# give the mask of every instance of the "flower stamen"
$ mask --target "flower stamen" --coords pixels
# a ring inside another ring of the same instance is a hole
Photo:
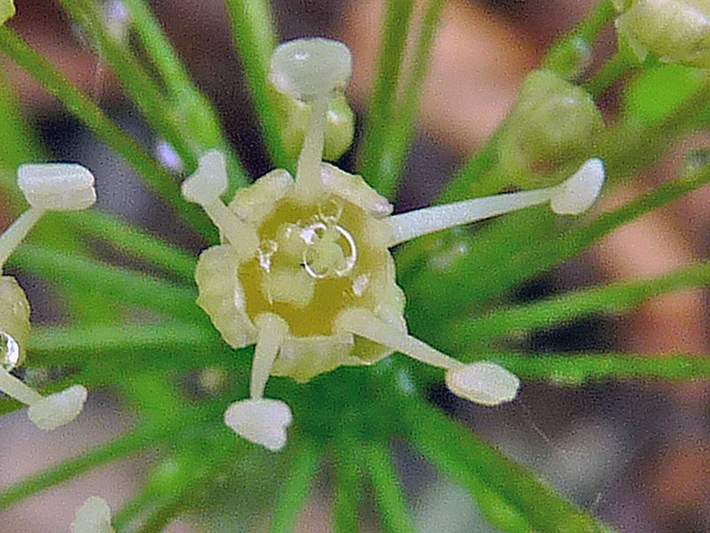
[[[216,150],[209,150],[199,160],[197,170],[183,182],[181,188],[183,197],[187,200],[201,206],[213,223],[217,226],[228,241],[248,256],[252,255],[259,245],[258,237],[255,231],[231,212],[219,197],[226,192],[228,185],[226,162],[223,154]]]
[[[604,170],[602,161],[596,157],[586,161],[575,174],[559,185],[533,190],[472,199],[448,204],[425,208],[388,217],[394,231],[388,246],[391,247],[429,233],[489,218],[549,201],[553,211],[558,214],[578,214],[589,208],[598,197],[604,180]]]
[[[24,293],[13,277],[3,276],[0,281],[0,337],[3,341],[0,369],[0,391],[29,406],[28,416],[37,427],[44,430],[53,430],[73,420],[81,411],[87,396],[87,390],[81,385],[74,385],[63,391],[44,397],[8,372],[22,361],[23,351],[30,329],[29,317],[30,309]],[[76,164],[26,164],[18,168],[18,185],[31,207],[12,224],[0,237],[0,270],[28,232],[48,210],[65,211],[80,210],[90,207],[96,200],[93,176],[89,170]]]
[[[489,362],[480,362],[465,364],[442,353],[432,347],[400,330],[381,321],[370,310],[353,308],[341,312],[336,320],[336,328],[341,331],[351,333],[389,347],[423,363],[446,370],[446,382],[453,393],[468,400],[485,405],[492,406],[513,400],[517,394],[520,384],[519,378],[499,365]]]

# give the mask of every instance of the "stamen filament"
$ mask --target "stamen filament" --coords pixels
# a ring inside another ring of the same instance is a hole
[[[464,364],[442,353],[423,342],[387,324],[379,319],[369,310],[362,308],[353,308],[342,311],[336,320],[336,329],[357,335],[386,346],[427,364],[440,368],[453,371],[463,368]]]
[[[401,214],[390,216],[389,221],[394,231],[388,246],[390,247],[433,232],[489,218],[549,201],[552,193],[552,188],[545,188],[536,190],[505,194],[468,200],[425,208]]]
[[[0,237],[0,269],[9,257],[16,249],[32,227],[39,221],[46,211],[43,209],[35,207],[31,207],[26,211],[17,219],[13,223]]]
[[[557,214],[576,215],[585,211],[596,201],[604,181],[605,173],[603,163],[599,158],[591,158],[584,163],[570,178],[555,186],[535,190],[484,197],[431,207],[389,217],[389,222],[394,232],[387,247],[392,247],[398,244],[429,233],[489,218],[549,201],[551,209]]]
[[[225,238],[238,249],[245,251],[245,255],[250,255],[259,247],[259,239],[256,232],[227,208],[221,200],[217,199],[212,202],[202,204],[202,207],[208,216],[212,221],[223,233]]]
[[[316,97],[311,103],[311,112],[302,149],[298,161],[295,183],[296,194],[305,199],[311,199],[319,193],[323,188],[320,171],[324,145],[324,139],[328,108],[331,92]]]
[[[271,373],[272,367],[285,337],[289,333],[288,324],[280,317],[272,313],[264,313],[255,318],[255,324],[258,330],[258,334],[252,367],[250,394],[252,399],[262,398],[266,384]]]
[[[16,377],[12,375],[4,369],[0,367],[0,390],[9,396],[29,406],[43,399],[43,397],[33,389]]]

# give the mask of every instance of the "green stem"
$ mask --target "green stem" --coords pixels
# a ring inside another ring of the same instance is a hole
[[[0,495],[0,509],[5,509],[18,502],[32,495],[80,475],[92,469],[120,458],[129,456],[145,448],[156,446],[160,441],[173,437],[177,425],[173,423],[169,425],[148,427],[144,426],[126,435],[117,438],[104,445],[99,446],[72,459],[64,461],[53,467],[38,474],[28,477],[4,490]]]
[[[279,493],[269,530],[272,533],[288,533],[294,530],[294,526],[297,522],[298,516],[306,500],[310,494],[310,490],[317,472],[319,453],[315,446],[311,443],[303,440],[298,448],[294,453],[289,473]]]
[[[72,227],[93,238],[107,241],[116,249],[131,257],[146,261],[188,282],[193,282],[196,262],[194,257],[177,246],[167,243],[122,220],[118,216],[99,210],[94,210],[87,212],[72,214],[71,221]]]
[[[442,334],[438,339],[449,350],[464,350],[473,343],[488,339],[507,336],[516,337],[538,330],[562,325],[584,317],[600,313],[622,313],[632,310],[648,300],[669,292],[693,288],[698,289],[710,284],[710,262],[705,262],[680,269],[672,273],[645,280],[624,281],[575,292],[521,306],[509,307],[494,310],[478,318],[469,318],[455,321],[440,330]]]
[[[225,0],[233,30],[233,35],[243,71],[247,80],[254,106],[262,128],[263,137],[274,165],[279,168],[289,168],[293,165],[282,145],[278,117],[267,88],[270,60],[277,39],[269,4],[264,0]]]
[[[120,80],[123,87],[131,97],[151,125],[175,150],[188,170],[193,170],[196,166],[196,155],[175,120],[177,112],[173,107],[174,103],[170,102],[127,46],[113,35],[95,0],[60,0],[61,4],[74,21],[79,22],[98,49],[100,60],[106,60]]]
[[[601,67],[583,86],[594,98],[598,98],[615,82],[628,72],[634,66],[628,62],[624,54],[617,52],[614,56]]]
[[[663,354],[584,353],[558,354],[527,354],[508,352],[486,354],[486,359],[497,362],[523,379],[536,380],[545,380],[571,386],[577,386],[589,381],[615,381],[633,379],[645,379],[671,381],[691,381],[710,378],[710,358],[706,355],[694,355],[673,353]]]
[[[360,503],[362,484],[362,473],[359,461],[359,444],[349,438],[343,438],[338,444],[335,456],[336,462],[335,489],[333,507],[331,511],[334,522],[334,532],[339,533],[352,533],[360,530]]]
[[[110,119],[91,101],[45,59],[35,51],[11,30],[6,25],[0,28],[0,50],[10,57],[19,65],[26,70],[66,106],[68,110],[88,126],[95,134],[120,155],[139,173],[150,187],[170,206],[180,213],[207,238],[214,238],[215,230],[209,225],[203,212],[195,206],[182,200],[177,184],[171,175],[149,155],[137,142]]]
[[[572,31],[559,40],[548,52],[542,63],[542,68],[552,70],[564,77],[570,79],[576,77],[588,62],[594,42],[601,32],[614,17],[615,13],[612,0],[603,0],[598,3],[587,17],[574,27]]]
[[[397,175],[393,154],[385,150],[386,141],[392,134],[391,130],[395,125],[395,104],[399,88],[403,57],[409,33],[409,27],[414,4],[413,0],[387,0],[385,7],[385,17],[380,38],[380,47],[375,82],[370,104],[370,112],[365,129],[364,138],[358,160],[358,172],[365,176],[370,184],[382,192],[390,192],[396,183]]]
[[[377,506],[380,514],[383,531],[393,533],[408,533],[414,530],[407,502],[401,486],[401,482],[393,464],[390,452],[385,445],[380,442],[373,442],[364,446],[364,458],[367,465]]]
[[[196,295],[192,287],[181,286],[143,274],[110,266],[92,259],[75,257],[50,248],[33,245],[23,245],[13,255],[10,262],[53,281],[60,281],[65,286],[80,292],[90,291],[112,297],[118,307],[128,304],[138,305],[180,318],[202,316],[194,303]]]
[[[441,0],[428,0],[425,12],[419,25],[413,56],[413,64],[401,88],[402,96],[394,105],[394,120],[389,124],[384,141],[381,148],[381,159],[387,166],[382,170],[380,182],[377,188],[380,193],[391,198],[395,195],[397,185],[402,174],[403,166],[415,133],[416,118],[419,110],[419,106],[423,83],[429,67],[433,46],[445,2]]]
[[[236,188],[247,185],[246,174],[237,157],[231,150],[224,136],[220,121],[211,105],[199,89],[195,86],[177,53],[167,38],[145,0],[125,0],[124,4],[130,13],[130,19],[139,36],[150,59],[159,74],[177,109],[185,118],[185,126],[189,131],[189,135],[199,142],[202,152],[212,148],[217,148],[227,155],[228,173],[230,181],[230,196]]]
[[[482,441],[440,412],[417,398],[409,398],[400,410],[405,418],[413,443],[437,467],[476,496],[477,502],[484,513],[498,528],[507,531],[538,531],[548,533],[609,533],[611,530],[570,502],[558,496],[548,484],[529,474],[525,468],[509,459],[496,449]]]

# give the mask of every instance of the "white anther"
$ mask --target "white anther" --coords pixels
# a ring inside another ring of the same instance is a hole
[[[338,88],[344,87],[349,80],[352,72],[352,57],[350,51],[346,45],[334,40],[319,38],[302,38],[283,43],[276,48],[271,57],[269,78],[279,91],[298,99],[309,102],[320,97],[328,95]]]
[[[280,451],[285,445],[287,441],[287,427],[292,423],[292,413],[287,404],[278,400],[260,398],[240,401],[231,404],[225,412],[224,417],[225,424],[242,437],[249,441],[262,446],[273,452]]]
[[[201,205],[210,204],[218,200],[222,194],[226,193],[228,186],[228,181],[225,156],[217,150],[210,150],[199,158],[197,170],[182,183],[181,189],[183,197],[188,201]]]
[[[520,386],[520,380],[513,373],[494,363],[488,362],[478,362],[469,364],[456,369],[449,370],[446,374],[446,383],[450,390],[456,395],[473,402],[488,406],[493,406],[512,401],[516,396]]]
[[[81,411],[87,396],[87,390],[82,385],[75,385],[63,391],[44,397],[19,379],[9,373],[4,369],[0,367],[0,391],[17,400],[29,406],[28,415],[30,419],[39,429],[48,430],[53,430],[74,420]]]
[[[68,211],[85,209],[92,206],[96,200],[96,193],[94,187],[94,178],[91,172],[81,165],[66,163],[51,163],[49,164],[23,164],[18,169],[18,185],[25,197],[32,207],[44,210]]]
[[[591,158],[584,163],[575,174],[559,185],[553,188],[555,192],[551,199],[550,207],[556,214],[575,215],[579,214],[590,208],[596,201],[601,191],[605,178],[604,164],[600,158]]]
[[[97,496],[92,496],[87,499],[82,506],[75,512],[75,519],[71,525],[71,533],[114,533],[115,531],[111,525],[111,512],[109,507],[105,500]]]
[[[250,227],[227,208],[219,197],[227,191],[228,182],[225,156],[217,150],[210,150],[200,157],[196,171],[182,183],[181,189],[183,197],[188,201],[199,204],[230,243],[234,245],[243,257],[249,257],[255,252],[259,245],[258,237],[255,230]]]
[[[87,397],[87,389],[81,385],[74,385],[60,392],[52,394],[37,401],[31,404],[28,411],[28,415],[30,419],[39,429],[46,430],[53,430],[66,424],[74,420],[82,410]]]

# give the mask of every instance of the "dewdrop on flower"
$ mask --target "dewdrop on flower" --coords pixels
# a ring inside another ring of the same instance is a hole
[[[238,349],[255,343],[249,399],[233,403],[225,412],[225,423],[239,435],[276,452],[284,447],[293,413],[285,402],[262,397],[269,376],[288,376],[302,383],[342,365],[370,365],[397,351],[446,371],[446,383],[456,395],[486,405],[497,405],[515,398],[520,384],[516,376],[493,362],[461,363],[407,334],[404,316],[404,295],[395,282],[395,266],[388,248],[426,234],[549,201],[553,211],[562,214],[580,214],[596,200],[605,177],[601,159],[589,159],[571,178],[554,187],[468,200],[391,216],[393,206],[358,177],[322,162],[326,110],[333,93],[350,79],[351,54],[344,44],[323,39],[300,39],[279,45],[272,58],[270,78],[279,89],[311,105],[312,111],[294,179],[286,170],[274,170],[238,192],[227,207],[219,197],[228,189],[224,155],[212,150],[200,158],[197,171],[183,183],[183,197],[202,206],[220,231],[223,243],[205,250],[200,256],[195,275],[199,290],[198,303],[207,313],[228,344]]]
[[[1,276],[0,284],[0,391],[29,406],[28,416],[37,427],[44,430],[53,430],[73,420],[81,411],[87,395],[86,389],[80,385],[74,385],[63,391],[44,397],[8,372],[23,362],[24,351],[30,332],[30,307],[24,292],[13,277]],[[48,211],[68,211],[85,209],[94,204],[96,197],[93,185],[94,179],[88,170],[76,164],[27,164],[18,168],[18,185],[31,207],[20,216],[0,237],[0,269],[35,223]]]
[[[92,496],[87,499],[82,506],[75,512],[75,519],[71,524],[71,533],[114,533],[115,531],[111,524],[111,512],[109,507],[105,500],[97,496]]]

